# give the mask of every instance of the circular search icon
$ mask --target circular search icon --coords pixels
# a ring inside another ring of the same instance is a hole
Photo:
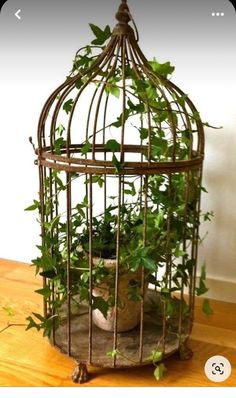
[[[222,382],[226,380],[230,376],[231,372],[231,365],[228,359],[222,356],[218,355],[210,358],[206,361],[204,370],[206,375],[208,379],[214,382]]]

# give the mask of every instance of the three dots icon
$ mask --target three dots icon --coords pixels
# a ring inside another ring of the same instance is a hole
[[[225,14],[222,12],[212,12],[211,16],[212,14],[213,17],[217,16],[215,17],[221,17],[219,16],[223,17]]]

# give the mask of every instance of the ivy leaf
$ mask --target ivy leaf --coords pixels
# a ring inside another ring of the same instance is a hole
[[[140,135],[141,140],[147,139],[149,134],[149,132],[147,128],[141,128],[139,129]]]
[[[44,319],[44,323],[43,323],[42,327],[44,330],[43,335],[44,337],[48,337],[50,338],[53,328],[54,324],[56,329],[59,325],[59,318],[57,314],[46,319]]]
[[[179,97],[177,97],[177,101],[183,108],[185,105],[186,100],[188,97],[188,95],[185,94]]]
[[[166,77],[174,72],[175,68],[174,66],[171,66],[170,62],[168,62],[161,64],[154,58],[153,61],[151,61],[149,62],[151,66],[153,71],[157,74]]]
[[[26,211],[33,211],[37,209],[40,209],[40,202],[36,200],[33,200],[33,204],[30,206],[24,209]]]
[[[2,307],[2,308],[6,313],[8,316],[14,316],[15,314],[15,312],[13,308],[9,307]]]
[[[93,296],[92,299],[92,309],[97,309],[102,313],[105,318],[107,318],[107,315],[109,307],[108,303],[101,297],[99,296],[97,297]]]
[[[79,79],[75,82],[75,87],[79,90],[83,85],[84,84],[81,78]]]
[[[207,212],[203,214],[204,220],[205,221],[211,221],[211,218],[214,217],[214,213],[211,211],[212,212]]]
[[[205,282],[206,276],[206,268],[204,264],[201,268],[201,274],[199,282],[199,286],[195,289],[197,296],[198,296],[202,295],[208,291],[208,288],[206,286],[204,280]]]
[[[39,273],[40,276],[50,279],[54,279],[57,275],[55,271],[49,270],[45,271],[43,271]]]
[[[118,349],[114,349],[116,350],[113,350],[109,352],[106,353],[106,354],[109,358],[113,358],[117,356],[119,353]]]
[[[59,125],[55,131],[56,131],[58,136],[61,137],[64,131],[65,131],[65,127],[61,124],[59,124]]]
[[[208,299],[204,299],[202,306],[202,309],[205,314],[209,316],[213,314],[214,313],[211,307],[210,306],[209,300]]]
[[[120,78],[117,78],[115,77],[111,79],[110,78],[106,85],[105,90],[108,93],[106,94],[111,94],[117,98],[121,97],[120,96],[120,89],[117,85],[116,83],[120,81]]]
[[[177,248],[175,249],[173,255],[176,257],[186,257],[187,254],[186,251],[181,250],[179,247],[175,247]]]
[[[58,176],[60,172],[61,171],[55,170],[52,171],[53,175],[53,176],[55,180],[55,182],[58,186],[60,190],[65,190],[66,188],[66,187],[63,183],[59,176]]]
[[[34,313],[32,313],[39,321],[44,322],[45,322],[46,317],[45,319],[41,314],[37,313],[32,312]]]
[[[164,374],[167,370],[163,363],[159,364],[156,368],[154,372],[154,375],[156,379],[157,380],[159,381],[163,376]]]
[[[46,287],[41,289],[35,290],[35,292],[44,296],[44,298],[49,298],[51,296],[52,292],[50,288],[48,287],[50,286],[46,286]]]
[[[97,26],[91,23],[89,24],[92,31],[96,37],[97,38],[92,41],[92,44],[97,45],[103,45],[106,41],[111,35],[111,31],[109,26],[107,25],[104,30],[101,29]]]
[[[147,360],[151,360],[154,363],[161,361],[163,357],[163,352],[154,350],[150,353],[152,354],[147,358]]]
[[[141,265],[145,266],[144,267],[152,272],[156,272],[157,270],[157,266],[156,264],[150,257],[146,256],[141,258]]]
[[[64,103],[63,108],[67,114],[71,112],[74,102],[73,99],[70,99]]]
[[[87,154],[91,149],[92,147],[91,143],[87,141],[85,144],[80,150],[82,154],[83,155]]]
[[[94,176],[92,176],[92,183],[98,183],[99,187],[101,188],[103,187],[104,179],[103,180],[102,176],[98,175]],[[86,183],[90,181],[90,180],[89,178],[86,182]]]
[[[119,152],[120,150],[120,144],[114,139],[110,139],[112,140],[108,140],[105,146],[105,149],[110,151],[114,153],[115,152]]]
[[[123,114],[122,112],[121,115],[118,117],[116,122],[112,123],[112,126],[117,127],[117,128],[122,126],[123,120],[124,117],[124,122],[128,119],[130,112],[130,110],[129,109],[125,109]]]
[[[40,325],[36,323],[32,317],[30,316],[25,319],[29,322],[29,323],[26,328],[26,330],[28,330],[32,328],[36,328],[39,332],[40,328]]]
[[[42,256],[37,258],[33,260],[32,261],[32,265],[33,263],[36,267],[41,268],[45,271],[49,271],[54,269],[56,265],[56,260],[54,256],[53,258],[50,254],[46,253],[42,253]]]
[[[122,166],[121,162],[119,162],[116,156],[115,157],[115,153],[114,155],[113,153],[112,162],[115,167],[116,171],[117,174],[118,172],[118,174],[122,172]]]
[[[60,155],[61,153],[61,149],[65,141],[64,140],[61,136],[60,138],[56,139],[54,144],[55,152],[56,155]]]
[[[135,187],[133,182],[130,182],[124,181],[124,184],[128,185],[131,188],[129,189],[124,189],[124,193],[130,195],[135,196],[136,192]]]

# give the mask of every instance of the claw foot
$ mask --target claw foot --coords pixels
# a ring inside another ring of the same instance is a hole
[[[188,360],[192,358],[193,354],[192,350],[188,347],[187,347],[186,343],[182,343],[179,347],[179,359],[182,361]]]
[[[72,374],[72,379],[74,383],[78,383],[81,384],[86,382],[89,380],[89,376],[88,372],[87,367],[85,364],[81,363],[78,361],[76,361],[76,367]]]

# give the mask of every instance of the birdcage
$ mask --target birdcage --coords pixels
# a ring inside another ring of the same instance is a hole
[[[167,78],[172,69],[169,63],[161,64],[155,59],[148,62],[138,44],[138,33],[126,1],[123,0],[116,15],[118,22],[110,36],[109,27],[102,31],[93,24],[92,28],[97,37],[92,46],[87,46],[76,55],[72,71],[63,84],[50,96],[41,113],[38,130],[38,159],[40,186],[40,206],[42,237],[40,273],[43,277],[44,311],[44,324],[52,343],[65,353],[77,360],[78,366],[73,376],[74,381],[85,382],[88,377],[86,365],[116,368],[140,366],[161,360],[178,351],[182,360],[191,357],[191,350],[187,348],[186,343],[191,331],[193,321],[199,227],[201,181],[204,152],[204,133],[199,114],[187,95]],[[108,45],[102,44],[109,37]]]

